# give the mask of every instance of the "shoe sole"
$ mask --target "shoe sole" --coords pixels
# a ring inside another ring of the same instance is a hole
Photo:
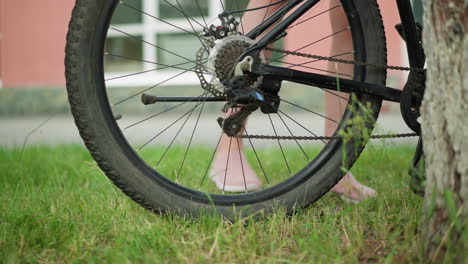
[[[258,191],[262,189],[263,189],[261,185],[255,184],[250,184],[238,186],[230,185],[225,185],[216,181],[216,175],[217,174],[212,171],[210,173],[210,179],[216,184],[217,188],[225,192],[233,192],[238,193],[249,192]]]

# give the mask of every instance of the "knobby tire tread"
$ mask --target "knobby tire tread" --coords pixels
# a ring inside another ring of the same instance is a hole
[[[65,50],[66,55],[65,62],[66,85],[68,94],[68,98],[74,120],[81,137],[90,153],[100,168],[111,181],[129,197],[146,209],[156,212],[160,210],[147,202],[139,195],[137,190],[133,190],[122,181],[122,178],[117,171],[113,169],[111,165],[107,162],[105,157],[100,152],[96,142],[96,132],[88,124],[92,121],[87,118],[89,115],[86,108],[82,103],[80,92],[78,76],[80,72],[77,66],[79,62],[78,45],[83,33],[83,21],[84,17],[88,11],[87,0],[77,0],[72,12],[72,18],[69,24],[67,36],[67,42]]]

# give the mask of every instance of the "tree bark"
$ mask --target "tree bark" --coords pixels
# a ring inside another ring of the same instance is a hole
[[[426,157],[426,195],[424,203],[423,238],[425,256],[429,262],[440,263],[466,263],[466,258],[468,234],[466,217],[468,213],[468,207],[465,203],[468,196],[468,42],[467,38],[468,26],[468,0],[424,0],[424,28],[423,39],[427,58],[428,76],[422,110],[422,126],[424,145],[424,150]]]

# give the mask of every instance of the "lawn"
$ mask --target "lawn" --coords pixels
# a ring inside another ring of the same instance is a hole
[[[54,147],[32,146],[25,149],[0,149],[0,262],[7,263],[338,263],[415,263],[420,261],[418,246],[418,227],[422,209],[422,199],[412,194],[408,186],[409,177],[406,172],[411,161],[413,147],[389,145],[369,145],[353,169],[354,174],[364,183],[376,188],[380,194],[377,198],[354,205],[345,203],[335,195],[329,194],[308,208],[288,217],[279,211],[275,214],[262,219],[244,219],[233,224],[220,218],[207,216],[195,219],[173,215],[156,215],[142,208],[124,195],[100,172],[85,149],[80,146],[62,146]]]

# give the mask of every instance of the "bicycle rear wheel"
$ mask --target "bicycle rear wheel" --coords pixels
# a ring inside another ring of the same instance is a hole
[[[229,148],[244,148],[234,154],[239,156],[246,154],[247,163],[241,161],[241,166],[250,166],[265,184],[261,191],[229,194],[210,181],[210,170],[222,137],[222,131],[215,119],[222,115],[223,102],[209,102],[207,98],[215,96],[218,92],[204,89],[196,73],[197,65],[202,64],[202,74],[206,81],[217,75],[208,62],[215,44],[200,37],[200,32],[215,22],[216,14],[227,9],[241,9],[247,2],[210,0],[186,1],[157,1],[77,0],[69,27],[66,52],[66,72],[69,100],[74,118],[83,140],[101,169],[124,193],[143,206],[154,211],[175,211],[196,215],[203,211],[215,211],[232,218],[236,213],[251,214],[260,211],[269,212],[278,205],[290,210],[296,207],[304,207],[318,199],[335,185],[344,174],[344,169],[350,168],[361,152],[367,140],[359,135],[363,129],[371,131],[379,112],[381,100],[357,94],[353,102],[333,92],[287,83],[281,90],[281,103],[278,113],[266,114],[256,111],[249,118],[244,134],[266,134],[274,136],[323,136],[325,121],[336,123],[335,136],[341,131],[354,131],[346,141],[336,140],[314,142],[293,140],[287,142],[279,139],[267,140],[229,138]],[[291,34],[307,30],[313,38],[280,39],[273,46],[301,51],[313,48],[317,55],[328,55],[331,38],[341,34],[350,34],[352,48],[331,56],[378,64],[386,64],[386,45],[381,17],[375,0],[343,0],[338,3],[322,1],[293,23],[286,31]],[[336,76],[340,72],[331,70],[318,61],[296,60],[282,54],[274,53],[265,59],[270,63]],[[370,83],[385,84],[386,70],[353,66],[352,73],[339,75]],[[338,31],[313,34],[318,28],[317,20],[327,15],[331,17],[346,14],[347,25]],[[339,120],[325,116],[321,103],[325,93],[336,96],[346,110]],[[148,107],[141,104],[140,97],[143,92],[151,92],[161,96],[192,96],[192,100],[175,103],[157,103]],[[358,117],[367,119],[361,127],[350,121]],[[232,157],[226,157],[226,171]],[[219,84],[215,87],[221,94],[223,87]],[[242,33],[233,37],[242,40]]]

